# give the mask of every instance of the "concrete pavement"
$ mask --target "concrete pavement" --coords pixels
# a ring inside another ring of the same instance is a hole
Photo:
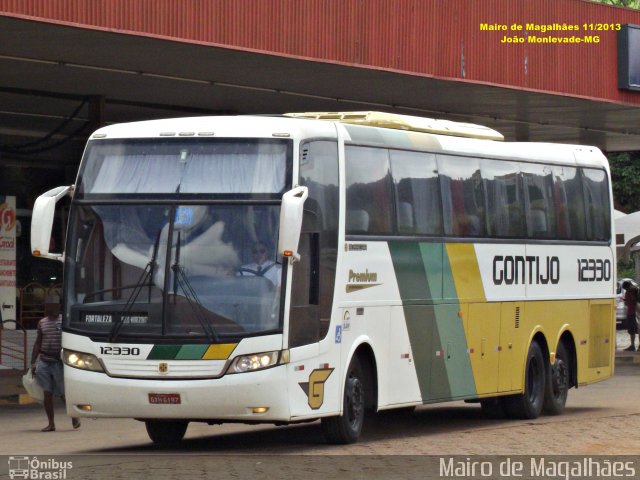
[[[483,417],[479,405],[454,402],[419,407],[412,415],[381,414],[368,419],[359,443],[351,445],[330,445],[325,443],[319,422],[288,427],[235,425],[210,426],[199,423],[190,424],[184,443],[171,449],[157,448],[148,438],[143,424],[132,419],[85,419],[80,430],[74,430],[60,402],[56,410],[56,432],[44,433],[39,430],[47,423],[41,405],[6,405],[0,408],[0,422],[3,439],[11,439],[0,447],[0,455],[127,454],[162,455],[168,453],[181,453],[216,455],[441,455],[636,455],[640,450],[640,387],[638,366],[625,365],[618,367],[615,377],[596,384],[570,391],[566,411],[560,416],[542,416],[534,420],[489,420]]]

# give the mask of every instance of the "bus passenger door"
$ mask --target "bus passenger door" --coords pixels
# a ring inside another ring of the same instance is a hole
[[[300,148],[300,185],[308,187],[308,197],[305,202],[301,235],[298,250],[301,259],[289,266],[292,268],[288,343],[290,362],[288,369],[291,418],[311,417],[339,411],[341,386],[340,349],[336,347],[336,333],[330,329],[335,280],[339,218],[338,213],[339,200],[338,185],[338,149],[336,141],[319,140],[303,143]]]
[[[328,349],[322,340],[326,335],[329,318],[321,318],[319,299],[319,261],[318,254],[319,234],[315,232],[302,232],[299,246],[300,260],[293,264],[291,291],[291,302],[289,326],[289,340],[290,362],[288,366],[290,383],[290,412],[292,418],[316,415],[331,410],[338,410],[339,374],[336,368],[339,364],[340,354],[339,349]]]

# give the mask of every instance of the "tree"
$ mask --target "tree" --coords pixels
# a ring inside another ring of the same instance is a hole
[[[597,2],[612,5],[630,8],[640,9],[640,0],[596,0]]]
[[[623,153],[608,154],[611,171],[614,202],[615,208],[626,213],[631,213],[640,210],[640,152],[627,152]]]
[[[632,213],[640,210],[640,152],[628,152],[624,153],[609,154],[608,156],[611,172],[614,203],[615,208],[626,213]],[[618,278],[640,278],[640,258],[636,252],[629,261],[619,256],[617,265]]]

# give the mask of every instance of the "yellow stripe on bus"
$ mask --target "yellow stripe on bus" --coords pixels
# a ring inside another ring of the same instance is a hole
[[[211,344],[201,359],[210,360],[227,360],[238,344]]]
[[[486,299],[475,250],[473,244],[455,243],[448,243],[446,246],[450,267],[458,297],[458,301],[463,302],[485,302]]]

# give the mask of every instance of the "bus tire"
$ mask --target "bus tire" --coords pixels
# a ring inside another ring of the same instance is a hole
[[[526,360],[525,379],[524,390],[523,394],[505,397],[504,402],[505,409],[509,418],[524,419],[535,419],[540,415],[544,402],[546,382],[546,366],[541,348],[537,342],[533,341],[530,345]]]
[[[329,417],[322,418],[322,425],[324,436],[329,443],[340,444],[344,444],[355,443],[358,439],[361,432],[364,421],[366,401],[366,390],[365,379],[360,362],[357,356],[353,357],[348,369],[344,387],[343,404],[343,414],[339,416]]]
[[[558,415],[562,413],[565,407],[567,399],[570,381],[571,371],[571,364],[564,344],[560,342],[556,350],[555,361],[553,365],[550,365],[548,378],[546,383],[543,412],[549,415]]]
[[[186,432],[188,425],[188,421],[174,421],[152,420],[146,420],[145,424],[147,432],[150,438],[155,444],[162,445],[170,445],[178,443],[182,440]]]

